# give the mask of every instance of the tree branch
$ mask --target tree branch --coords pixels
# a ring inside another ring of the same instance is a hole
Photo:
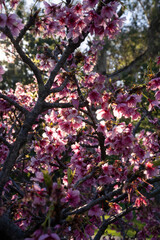
[[[93,176],[96,170],[96,168],[94,168],[91,172],[84,177],[79,180],[74,184],[73,188],[76,189],[78,186],[79,185],[81,184]]]
[[[19,55],[23,61],[23,62],[27,64],[33,72],[37,80],[39,89],[39,96],[43,95],[44,89],[44,85],[40,70],[38,68],[33,62],[24,52],[17,41],[14,38],[9,28],[7,27],[4,28],[0,27],[0,31],[4,33],[10,40],[14,46],[14,47]]]
[[[106,74],[107,77],[112,79],[117,77],[120,78],[120,76],[124,74],[125,75],[132,73],[132,71],[135,71],[133,70],[140,66],[143,61],[146,60],[149,54],[149,50],[147,48],[147,50],[136,58],[128,65],[110,74]]]
[[[93,200],[87,204],[84,205],[70,212],[65,213],[65,217],[67,217],[69,215],[77,214],[81,214],[88,210],[97,204],[101,203],[103,201],[107,200],[113,202],[118,202],[125,199],[127,197],[127,193],[122,193],[122,187],[119,187],[119,188],[108,193],[101,197],[94,200]],[[139,189],[139,190],[144,189],[144,187],[147,183],[148,180],[148,183],[152,183],[160,181],[160,176],[157,176],[157,177],[153,179],[149,179],[145,182],[142,185]],[[160,188],[159,187],[157,191],[157,188],[150,196],[154,195],[154,196],[160,192]],[[77,182],[75,185],[75,186],[80,184],[80,182]],[[119,195],[118,197],[117,198],[113,198],[117,195]],[[94,172],[90,174],[92,175]],[[84,181],[86,180],[84,177]],[[120,195],[118,194],[122,194]]]
[[[85,33],[84,32],[82,40],[81,37],[77,43],[75,43],[71,40],[70,40],[68,45],[65,50],[60,59],[57,63],[55,67],[51,73],[49,78],[46,84],[45,85],[45,89],[47,95],[47,92],[49,92],[53,84],[53,82],[56,76],[60,69],[61,68],[62,68],[67,59],[72,52],[74,52],[74,50],[80,46],[80,45],[84,40],[88,34],[89,33]]]
[[[0,94],[0,98],[2,98],[12,105],[13,105],[20,111],[25,114],[29,113],[27,112],[29,111],[20,105],[15,101],[9,97],[1,93]]]
[[[20,32],[17,38],[16,37],[16,42],[19,43],[21,41],[25,34],[30,28],[32,26],[35,24],[35,21],[38,15],[39,11],[38,9],[33,15],[31,14],[27,23],[24,27]]]
[[[144,114],[141,118],[136,125],[133,130],[133,135],[134,137],[136,133],[143,120],[144,120],[147,115],[148,114]]]
[[[81,214],[87,211],[91,208],[97,204],[101,203],[102,201],[107,200],[109,201],[110,200],[115,196],[121,193],[122,189],[123,188],[118,188],[118,189],[111,192],[106,195],[101,197],[94,200],[93,200],[87,204],[84,205],[70,212],[65,213],[64,216],[65,217],[70,216],[68,215]]]
[[[53,84],[54,79],[61,68],[62,68],[70,54],[74,52],[74,50],[78,48],[80,45],[85,39],[89,33],[89,31],[85,32],[84,30],[81,35],[81,37],[79,37],[79,39],[77,43],[73,42],[70,38],[69,43],[62,55],[60,59],[57,63],[55,67],[51,73],[49,79],[45,85],[45,90],[47,95],[47,93],[51,88]],[[104,5],[100,3],[97,8],[96,12],[99,14],[103,6]],[[105,2],[106,4],[113,1],[114,0],[106,0]]]
[[[6,139],[1,136],[0,137],[0,142],[2,142],[10,149],[12,146]]]
[[[54,102],[56,103],[50,103],[44,102],[43,105],[44,112],[45,111],[49,109],[56,108],[69,108],[74,107],[72,103],[60,103]],[[80,103],[79,105],[80,107],[84,107],[85,105],[85,103]]]
[[[62,91],[66,86],[69,81],[69,79],[67,76],[64,81],[61,85],[61,86],[54,88],[50,90],[50,93],[54,93]]]
[[[0,232],[1,236],[6,237],[6,239],[17,240],[17,239],[20,240],[24,240],[25,235],[23,231],[16,225],[14,224],[7,214],[0,216]]]
[[[94,236],[94,240],[99,240],[104,233],[108,226],[113,223],[117,221],[120,218],[124,216],[130,212],[136,209],[138,209],[133,205],[124,210],[120,213],[114,216],[112,216],[108,219],[103,222],[98,231],[95,237]]]

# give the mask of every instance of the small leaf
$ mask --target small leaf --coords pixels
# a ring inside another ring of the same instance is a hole
[[[160,166],[160,159],[159,159],[157,160],[156,160],[152,162],[154,167],[159,166]]]
[[[68,184],[71,184],[72,182],[76,171],[74,170],[73,172],[69,167],[67,170]]]
[[[52,178],[49,174],[47,170],[42,170],[43,175],[45,184],[46,184],[47,188],[50,188],[52,185]]]

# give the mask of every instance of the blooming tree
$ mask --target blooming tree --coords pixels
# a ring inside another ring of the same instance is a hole
[[[1,167],[0,176],[0,233],[8,239],[44,240],[81,239],[86,240],[92,238],[98,240],[110,225],[122,234],[124,240],[127,235],[127,229],[134,229],[137,239],[145,239],[150,236],[154,239],[158,239],[160,226],[158,211],[158,206],[155,201],[155,197],[160,192],[160,188],[155,188],[154,184],[160,181],[158,168],[159,164],[159,120],[155,117],[158,113],[160,101],[160,78],[151,76],[144,85],[130,89],[126,87],[120,88],[111,82],[107,82],[105,76],[94,72],[98,51],[103,43],[103,38],[108,36],[111,40],[121,29],[124,19],[119,17],[117,10],[120,2],[109,0],[89,0],[75,3],[68,0],[57,4],[43,1],[43,9],[32,10],[26,23],[13,12],[19,2],[13,0],[6,3],[2,0],[0,4],[1,9],[0,20],[1,38],[8,38],[17,53],[34,74],[33,83],[25,86],[18,82],[15,90],[11,89],[0,91],[0,163]],[[31,31],[35,38],[52,39],[54,44],[53,51],[47,43],[38,49],[34,60],[25,53],[25,49],[20,46],[27,31]],[[79,47],[89,34],[95,37],[86,53],[80,51]],[[140,124],[145,118],[152,126],[152,131],[139,130]],[[5,81],[4,75],[4,68],[0,65],[0,81]],[[139,220],[144,223],[140,230],[134,224],[135,219]]]

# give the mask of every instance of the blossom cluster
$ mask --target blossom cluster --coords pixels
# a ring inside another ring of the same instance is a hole
[[[55,240],[66,239],[87,240],[101,233],[101,229],[107,221],[115,227],[117,231],[121,231],[119,222],[120,214],[125,217],[121,220],[128,226],[126,220],[133,220],[134,216],[144,223],[144,227],[137,230],[136,236],[140,240],[151,235],[158,240],[160,223],[156,213],[159,208],[154,201],[154,183],[157,179],[160,154],[159,123],[155,117],[155,112],[159,110],[159,104],[160,78],[151,79],[144,87],[148,94],[143,100],[143,92],[132,93],[125,86],[119,91],[118,86],[114,85],[114,89],[107,87],[105,75],[94,72],[97,56],[96,45],[101,41],[104,36],[113,37],[119,32],[123,19],[119,19],[117,14],[118,2],[112,1],[88,0],[76,3],[68,1],[57,4],[43,1],[44,11],[39,10],[40,15],[36,18],[32,30],[37,37],[55,38],[57,42],[52,51],[48,52],[50,46],[46,45],[38,49],[35,58],[35,63],[26,55],[19,45],[16,49],[21,56],[23,61],[29,65],[35,76],[34,82],[25,86],[17,82],[15,89],[0,92],[0,167],[4,182],[0,210],[1,217],[9,206],[14,224],[25,233],[26,240]],[[14,13],[8,14],[0,13],[0,30],[5,34],[5,29],[9,28],[13,37],[17,37],[23,27],[22,20]],[[76,49],[89,33],[98,36],[100,40],[94,41],[90,49],[83,53]],[[150,130],[145,127],[141,130],[140,125],[144,118],[148,123],[148,125],[154,127]],[[11,175],[9,179],[4,175],[5,171]],[[0,76],[5,72],[0,66]],[[14,7],[19,1],[11,1]],[[17,44],[16,39],[11,38],[12,43]],[[1,7],[6,6],[2,0]],[[63,41],[57,41],[58,37]],[[134,220],[130,226],[134,226]],[[134,213],[129,212],[130,208]],[[148,97],[152,96],[152,100]]]
[[[44,22],[48,24],[44,28],[47,35],[51,35],[60,36],[63,40],[66,36],[76,42],[77,42],[79,38],[83,38],[83,34],[89,32],[98,36],[102,39],[106,35],[111,38],[115,36],[119,31],[125,19],[123,18],[119,19],[116,13],[119,4],[115,1],[111,2],[107,4],[103,3],[102,9],[100,12],[96,11],[96,7],[99,1],[83,1],[83,3],[78,3],[74,5],[65,6],[60,4],[58,6],[54,3],[50,4],[44,1],[45,11],[46,17],[45,15]],[[66,31],[66,26],[67,28],[67,34]]]
[[[14,37],[17,37],[21,29],[23,29],[24,26],[22,22],[22,18],[21,20],[16,14],[9,14],[8,16],[5,14],[1,13],[0,16],[0,27],[3,28],[7,26],[10,30]]]

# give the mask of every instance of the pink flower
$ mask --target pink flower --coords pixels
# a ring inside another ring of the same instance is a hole
[[[71,206],[76,207],[77,205],[80,201],[80,192],[77,190],[75,190],[69,189],[67,193],[67,195],[65,199],[65,201],[69,203]]]
[[[77,20],[78,20],[77,16],[73,13],[72,12],[68,15],[70,16],[67,16],[66,21],[66,23],[69,29],[73,29],[76,25]]]
[[[141,102],[141,95],[137,95],[135,93],[134,95],[130,95],[126,100],[126,101],[128,105],[128,107],[136,107],[136,104],[139,102]]]
[[[105,110],[101,109],[96,111],[97,117],[98,120],[105,119],[106,120],[110,120],[113,116],[110,112],[110,110],[108,109]]]
[[[74,8],[74,12],[77,14],[81,14],[82,12],[82,4],[79,3],[75,5]]]
[[[2,66],[0,66],[0,75],[3,75],[5,72]]]
[[[82,33],[83,29],[86,27],[86,23],[81,19],[77,21],[76,28],[79,33]]]
[[[137,144],[136,146],[135,144],[134,150],[137,156],[141,159],[143,159],[144,155],[145,155],[145,151]]]
[[[159,66],[160,62],[160,55],[157,59],[157,63]]]
[[[119,31],[119,30],[117,26],[115,21],[113,21],[109,23],[108,24],[105,30],[105,34],[109,36],[109,38],[113,38],[115,34],[116,35]]]
[[[153,124],[157,124],[158,122],[158,118],[154,118],[153,120],[151,119],[149,119],[149,122]]]
[[[44,137],[42,138],[49,138],[47,139],[52,140],[55,134],[53,128],[51,128],[47,126],[46,128],[45,126],[45,134],[44,132],[42,136]]]
[[[54,154],[54,148],[52,144],[50,144],[45,147],[46,153],[52,155],[50,154]]]
[[[47,15],[52,14],[52,16],[55,16],[56,12],[57,6],[56,4],[50,4],[52,5],[48,4],[45,0],[44,2],[45,8],[45,14]]]
[[[92,103],[97,102],[100,100],[100,95],[96,90],[92,90],[89,94],[88,96]]]
[[[114,15],[115,15],[117,8],[119,4],[116,2],[112,2],[114,3],[110,3],[105,6],[103,6],[101,14],[103,18],[107,18],[111,19],[113,16]]]
[[[108,163],[104,163],[106,164],[102,165],[102,169],[105,175],[106,174],[108,175],[112,173],[113,166],[112,165],[108,165]]]
[[[156,90],[160,90],[160,77],[156,78],[155,78],[151,80],[148,84],[148,86],[151,90],[155,91]]]
[[[3,75],[5,72],[2,66],[0,66],[0,83],[3,79],[1,75]]]
[[[128,110],[128,108],[127,104],[123,103],[122,103],[118,104],[118,105],[114,107],[113,112],[114,116],[118,119],[120,119],[123,115],[124,117],[124,113]]]
[[[65,132],[69,133],[71,130],[71,123],[66,121],[62,122],[60,122],[59,125],[61,129]]]
[[[80,144],[78,143],[76,143],[71,146],[71,147],[74,152],[75,154],[76,152],[76,154],[80,152]]]
[[[119,94],[116,99],[117,105],[112,107],[114,107],[113,111],[114,115],[114,116],[118,118],[118,119],[122,117],[129,118],[131,117],[133,120],[137,120],[140,116],[140,115],[137,110],[136,105],[137,103],[141,101],[141,95],[135,95],[137,94],[132,95],[124,94]]]
[[[102,210],[99,206],[100,205],[96,205],[94,206],[88,211],[88,215],[91,216],[95,216],[99,217],[103,215],[104,212]]]
[[[24,25],[22,24],[22,20],[15,14],[10,14],[7,19],[6,25],[9,27],[13,35],[14,36],[18,36],[18,35],[20,31],[23,27]]]
[[[44,234],[39,237],[38,240],[60,240],[59,236],[55,233],[50,233],[52,234]]]
[[[105,133],[107,130],[105,123],[105,121],[101,121],[98,125],[97,123],[97,132],[101,132],[105,134]]]
[[[160,91],[157,91],[155,94],[155,98],[156,100],[160,100]]]
[[[34,237],[30,238],[25,238],[25,240],[34,240],[38,238],[39,236],[43,234],[43,233],[42,229],[39,229],[35,231],[32,236]]]
[[[83,3],[84,7],[88,7],[92,8],[100,1],[98,0],[86,0],[88,1],[84,0]]]
[[[74,118],[78,115],[78,111],[75,109],[69,109],[69,115],[67,116],[67,120],[72,120],[70,119]]]
[[[135,206],[139,208],[140,207],[143,205],[147,206],[148,205],[146,200],[145,197],[137,197],[135,202]]]
[[[44,177],[42,172],[37,172],[35,173],[36,177],[35,178],[31,178],[32,181],[37,181],[42,183],[44,181]]]
[[[85,234],[87,234],[88,240],[90,236],[93,236],[96,228],[94,225],[88,224],[87,224],[85,228]]]
[[[116,214],[114,213],[118,214],[121,213],[122,209],[120,205],[116,203],[112,203],[110,204],[111,210],[110,208],[109,214]]]
[[[74,239],[76,239],[76,240],[82,240],[83,239],[83,240],[88,240],[87,236],[79,229],[79,230],[76,229],[76,230],[73,232],[73,234],[75,238]],[[73,239],[73,238],[72,238]]]
[[[150,105],[149,103],[148,111],[152,111],[151,110],[155,108],[153,107],[158,107],[159,109],[160,101],[154,100],[150,100],[149,98]]]
[[[10,2],[12,8],[15,8],[19,2],[21,0],[11,0],[11,4]]]
[[[25,240],[36,240],[34,239],[39,240],[60,240],[59,236],[55,233],[43,233],[42,229],[39,229],[35,231],[32,236],[34,237],[30,238],[25,238]]]
[[[78,109],[79,107],[79,100],[77,99],[72,99],[72,103],[75,108]]]
[[[148,179],[149,178],[154,176],[158,173],[158,169],[156,167],[155,168],[151,162],[147,162],[145,165],[146,169],[144,172],[144,173]]]
[[[98,179],[98,183],[101,185],[109,184],[113,182],[113,178],[107,175],[103,175],[105,176],[100,176]]]
[[[7,16],[4,14],[0,14],[0,27],[5,27],[6,26]]]

